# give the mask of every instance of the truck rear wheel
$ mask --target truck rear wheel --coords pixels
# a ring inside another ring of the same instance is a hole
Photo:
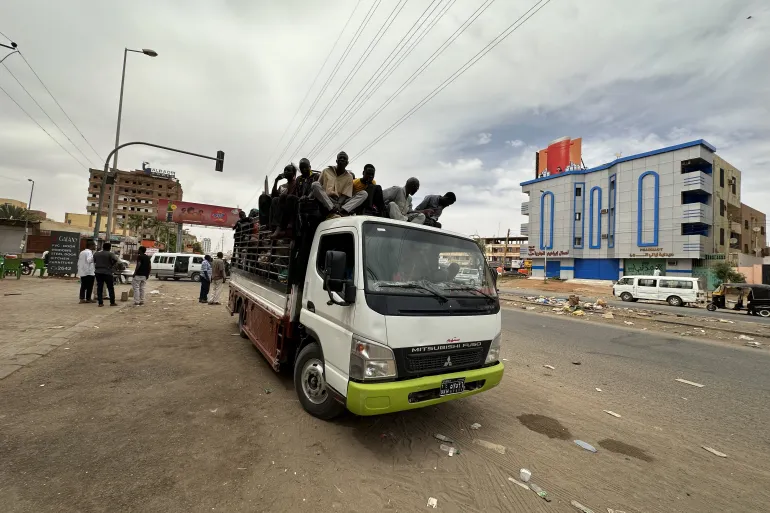
[[[320,346],[314,342],[303,348],[296,360],[294,370],[294,383],[296,392],[303,407],[310,414],[323,420],[330,420],[342,413],[344,407],[333,398],[328,389],[325,378],[323,356]]]

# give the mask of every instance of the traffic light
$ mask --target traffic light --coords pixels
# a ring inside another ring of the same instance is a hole
[[[216,157],[215,171],[222,172],[223,172],[223,169],[225,153],[223,151],[219,150]]]

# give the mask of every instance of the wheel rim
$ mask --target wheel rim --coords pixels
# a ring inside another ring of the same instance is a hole
[[[759,313],[760,316],[765,318],[770,317],[770,310],[760,310]]]
[[[673,297],[672,299],[671,297],[670,303],[674,306],[679,306],[681,303],[681,299],[677,298],[678,297]]]
[[[631,299],[631,295],[630,294],[626,292],[626,293],[621,294],[621,299],[624,299],[622,300],[627,301]]]
[[[327,396],[326,384],[324,377],[324,370],[323,363],[317,359],[310,359],[305,363],[303,367],[301,380],[303,392],[307,399],[314,404],[321,404],[326,400]]]

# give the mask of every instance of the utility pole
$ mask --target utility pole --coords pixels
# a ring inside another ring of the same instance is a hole
[[[510,233],[510,229],[507,230],[507,231],[504,249],[503,258],[503,262],[502,266],[505,271],[507,255],[508,250]]]

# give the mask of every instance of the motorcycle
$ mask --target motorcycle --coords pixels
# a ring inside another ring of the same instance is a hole
[[[28,276],[33,274],[36,268],[35,260],[27,260],[23,260],[21,264],[21,271],[23,275]]]

